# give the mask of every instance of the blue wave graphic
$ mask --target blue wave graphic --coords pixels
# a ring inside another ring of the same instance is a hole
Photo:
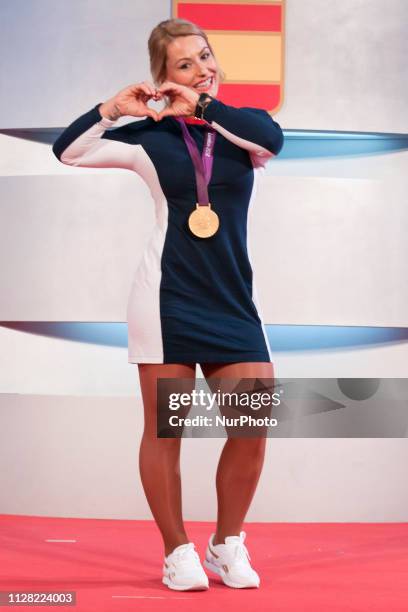
[[[305,130],[284,130],[285,141],[282,150],[273,162],[274,164],[281,159],[307,159],[319,157],[329,158],[334,157],[345,157],[378,155],[400,151],[408,150],[408,134],[388,133],[352,132]]]
[[[408,134],[399,133],[366,132],[322,130],[305,130],[288,129],[283,130],[285,141],[282,149],[278,156],[273,160],[274,165],[281,160],[294,159],[307,159],[319,157],[349,157],[365,155],[377,155],[408,150]],[[0,134],[4,134],[29,141],[52,145],[65,128],[37,128],[23,129],[15,128],[13,129],[0,129]]]
[[[332,349],[356,349],[376,345],[394,344],[408,341],[408,328],[344,326],[282,325],[265,325],[272,350],[277,352],[292,351],[302,351]],[[0,322],[0,326],[22,333],[26,333],[84,343],[107,346],[127,348],[127,323],[100,322],[96,323],[82,322]]]

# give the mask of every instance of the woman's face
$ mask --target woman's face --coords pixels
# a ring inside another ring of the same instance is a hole
[[[190,87],[199,93],[205,92],[215,97],[218,93],[219,81],[219,77],[218,68],[214,57],[202,36],[196,35],[190,35],[188,36],[179,36],[169,43],[167,47],[167,61],[166,65],[167,71],[166,80],[178,83],[185,86]],[[208,79],[212,79],[203,86],[197,87],[197,84]]]

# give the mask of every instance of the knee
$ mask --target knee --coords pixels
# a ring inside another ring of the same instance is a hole
[[[141,445],[145,446],[149,446],[150,449],[152,449],[159,454],[179,453],[181,444],[181,438],[165,438],[157,437],[157,433],[155,429],[151,429],[145,428],[142,437],[141,441]]]

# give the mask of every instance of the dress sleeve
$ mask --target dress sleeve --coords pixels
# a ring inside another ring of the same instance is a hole
[[[254,167],[265,167],[267,161],[278,154],[282,148],[284,140],[283,132],[280,126],[267,111],[259,108],[245,107],[237,108],[223,103],[217,99],[213,99],[204,110],[203,117],[207,123],[226,138],[238,146],[249,151]]]
[[[103,103],[98,103],[94,108],[74,120],[60,135],[52,146],[52,151],[59,161],[68,165],[86,167],[115,168],[122,168],[136,171],[137,155],[135,137],[136,130],[129,127],[129,123],[114,130],[106,130],[115,124],[117,120],[111,120],[102,116],[99,111],[99,106]],[[147,120],[142,120],[136,124],[144,124]]]

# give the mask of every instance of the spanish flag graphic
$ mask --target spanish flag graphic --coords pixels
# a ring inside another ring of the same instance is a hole
[[[283,103],[285,0],[222,0],[208,0],[204,3],[200,0],[173,0],[173,17],[183,18],[193,22],[205,31],[219,63],[226,76],[225,80],[220,85],[217,97],[223,102],[237,107],[248,106],[262,108],[271,113],[276,113]]]

